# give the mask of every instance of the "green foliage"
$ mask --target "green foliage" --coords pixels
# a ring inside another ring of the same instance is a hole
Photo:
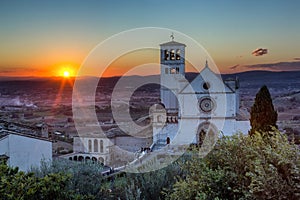
[[[300,155],[299,148],[293,144],[290,144],[285,136],[275,130],[270,133],[258,133],[250,137],[241,134],[230,137],[224,137],[220,139],[212,152],[206,157],[201,160],[194,151],[190,159],[182,163],[182,170],[187,172],[186,176],[178,178],[172,189],[165,193],[167,199],[296,199],[300,199],[300,194],[299,190],[300,184],[300,168],[299,157]]]
[[[159,191],[162,191],[164,187],[165,188],[169,188],[174,184],[176,180],[173,175],[178,175],[180,174],[180,170],[177,164],[175,162],[174,164],[167,167],[159,170],[146,173],[138,174],[127,174],[128,185],[126,188],[126,193],[127,197],[132,195],[132,190],[130,189],[133,189],[135,195],[133,199],[139,198],[142,199],[163,199],[163,194]],[[128,198],[131,199],[133,198]]]
[[[256,131],[267,132],[271,130],[271,127],[276,127],[276,123],[278,115],[277,116],[277,111],[275,111],[272,101],[271,96],[267,87],[267,86],[264,85],[256,95],[255,101],[252,107],[251,106],[250,117],[250,122],[251,126],[250,135],[253,135]]]
[[[66,200],[70,199],[92,199],[86,196],[82,196],[77,194],[73,191],[68,189],[67,186],[70,176],[63,174],[59,173],[55,174],[49,174],[41,178],[36,177],[33,173],[29,173],[19,172],[17,168],[11,168],[4,164],[0,164],[0,175],[1,179],[0,184],[0,195],[1,199],[12,200],[18,199],[21,200],[35,200],[62,199]]]
[[[97,163],[93,163],[92,161],[88,162],[77,162],[71,161],[64,159],[56,159],[51,162],[42,161],[40,169],[31,169],[37,176],[42,177],[46,176],[53,173],[61,173],[69,175],[69,180],[67,186],[70,190],[73,190],[77,193],[83,195],[92,195],[96,197],[102,197],[100,192],[102,181],[103,181],[103,177],[101,173],[103,169],[103,166]]]
[[[0,199],[20,199],[24,200],[31,199],[108,199],[138,199],[142,200],[153,199],[196,199],[201,200],[242,199],[246,200],[255,199],[266,199],[293,200],[300,199],[300,154],[299,147],[289,142],[286,136],[281,134],[277,129],[267,132],[257,132],[250,136],[238,134],[229,137],[225,136],[219,139],[213,150],[205,157],[201,159],[201,150],[195,148],[189,151],[177,161],[171,165],[160,170],[141,174],[130,174],[122,173],[105,178],[101,176],[102,166],[90,162],[73,162],[62,159],[56,159],[51,163],[42,161],[42,167],[30,173],[19,172],[17,168],[9,168],[4,164],[0,164]]]

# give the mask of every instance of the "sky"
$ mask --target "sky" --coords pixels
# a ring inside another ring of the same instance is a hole
[[[114,35],[130,29],[146,27],[158,27],[171,29],[184,33],[202,45],[210,55],[218,67],[221,73],[232,73],[253,70],[266,70],[281,71],[300,70],[300,1],[296,0],[283,1],[279,0],[251,0],[247,1],[219,0],[204,1],[200,0],[190,1],[131,0],[133,1],[115,0],[84,1],[74,0],[49,1],[27,0],[12,1],[8,0],[0,0],[0,76],[60,76],[66,70],[75,76],[82,63],[97,45]],[[127,59],[122,58],[114,62],[114,70],[107,71],[106,76],[120,75],[133,65],[159,61],[159,51],[150,52],[146,51],[149,55],[139,56],[130,55]],[[157,68],[146,71],[142,75],[154,74],[159,73],[159,69]],[[170,40],[170,35],[166,35],[164,42]],[[111,51],[116,47],[111,46]]]

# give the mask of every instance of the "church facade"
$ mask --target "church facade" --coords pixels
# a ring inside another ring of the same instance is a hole
[[[153,134],[153,144],[157,146],[163,146],[167,144],[182,145],[186,145],[192,143],[201,144],[205,135],[210,134],[218,135],[220,133],[227,135],[231,135],[237,132],[247,133],[250,127],[249,120],[238,120],[239,104],[239,84],[238,79],[232,79],[223,81],[220,75],[216,74],[211,70],[207,61],[203,69],[194,80],[190,84],[185,78],[185,51],[186,45],[172,40],[171,41],[160,45],[160,58],[161,66],[160,73],[161,88],[160,93],[161,103],[154,106],[152,110]]]

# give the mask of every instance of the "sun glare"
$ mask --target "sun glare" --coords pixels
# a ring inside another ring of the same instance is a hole
[[[63,74],[64,77],[69,77],[70,76],[70,72],[68,71],[64,71]]]

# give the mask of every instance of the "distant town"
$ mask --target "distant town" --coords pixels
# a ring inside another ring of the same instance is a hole
[[[72,117],[72,92],[73,78],[67,81],[59,78],[53,79],[33,78],[29,78],[25,80],[12,80],[2,79],[0,86],[0,130],[6,130],[16,132],[20,134],[46,138],[53,142],[52,149],[53,157],[57,157],[63,155],[68,154],[73,152],[73,141],[74,137],[78,136]],[[240,81],[240,114],[244,119],[249,119],[249,110],[253,103],[256,93],[261,86],[265,84],[269,87],[273,100],[274,105],[278,112],[278,123],[279,129],[288,134],[294,133],[299,142],[300,125],[300,91],[298,86],[300,81],[300,72],[282,72],[252,71],[238,74],[227,75],[223,75],[224,79],[238,76]],[[118,130],[111,113],[110,100],[112,90],[119,77],[102,78],[99,82],[96,94],[96,108],[95,108],[100,125],[108,134],[122,134],[122,131]],[[147,85],[138,89],[134,94],[130,100],[130,113],[133,119],[137,120],[142,117],[149,115],[149,110],[150,106],[158,102],[160,89],[158,85]],[[143,147],[148,147],[151,142],[150,140],[142,146],[130,150],[135,151]],[[187,73],[187,77],[191,82],[196,75],[192,73]],[[145,124],[150,123],[149,119],[139,122]],[[127,77],[133,79],[140,79],[144,77]]]

